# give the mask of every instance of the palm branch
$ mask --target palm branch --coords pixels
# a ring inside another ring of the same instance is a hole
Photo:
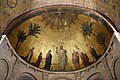
[[[17,39],[17,41],[15,49],[16,50],[20,47],[17,47],[21,45],[19,44],[23,42],[26,40],[26,36],[27,37],[25,32],[21,30],[18,30]]]
[[[30,23],[29,28],[29,32],[26,36],[26,33],[24,31],[20,30],[18,31],[17,38],[17,43],[15,49],[17,52],[19,48],[22,43],[23,41],[24,43],[24,39],[25,41],[28,36],[33,36],[37,37],[36,33],[37,34],[40,34],[39,30],[40,31],[41,31],[40,28],[39,24],[36,24],[32,25],[32,23]]]
[[[29,34],[27,36],[31,35],[29,36],[36,36],[34,37],[38,38],[36,34],[40,34],[40,30],[41,32],[39,24],[36,24],[32,25],[32,23],[30,23],[29,28]]]
[[[97,43],[101,45],[103,47],[104,51],[106,50],[105,41],[105,33],[104,32],[100,32],[97,34],[97,38],[95,39],[97,39]]]
[[[93,23],[90,23],[90,25],[87,21],[87,23],[83,23],[81,28],[81,32],[82,32],[84,37],[86,38],[87,36],[91,36],[92,33],[94,35],[92,31],[93,31],[92,27]]]

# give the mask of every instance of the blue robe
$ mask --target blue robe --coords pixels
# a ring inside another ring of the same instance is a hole
[[[99,58],[94,48],[91,48],[91,54],[97,61]]]
[[[52,58],[51,52],[50,54],[48,51],[47,56],[45,62],[45,64],[44,69],[49,70],[50,70]]]

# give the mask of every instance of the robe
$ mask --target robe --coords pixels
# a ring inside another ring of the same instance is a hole
[[[72,62],[76,68],[77,69],[81,68],[79,66],[79,54],[75,53],[72,53]]]
[[[52,60],[52,56],[51,53],[48,52],[46,56],[45,64],[44,69],[49,70],[50,70],[51,65],[52,63],[51,64]]]
[[[67,62],[68,60],[66,52],[67,52],[67,51],[63,49],[59,49],[58,56],[58,65],[60,70],[65,70],[65,67],[69,64]]]
[[[84,65],[87,66],[89,65],[89,59],[87,55],[86,54],[82,54],[84,55],[81,55],[81,58]]]
[[[26,60],[29,64],[30,62],[30,61],[33,55],[33,49],[31,49],[26,57]]]
[[[100,59],[99,58],[99,57],[96,52],[94,48],[91,48],[91,54],[95,59],[96,60]]]
[[[39,56],[35,64],[36,67],[39,67],[40,63],[42,59],[42,56]]]

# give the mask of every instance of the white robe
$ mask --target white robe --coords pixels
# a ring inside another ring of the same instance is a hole
[[[58,56],[58,61],[59,69],[61,70],[65,70],[65,66],[66,67],[68,63],[67,62],[68,58],[67,57],[66,50],[62,49],[59,49]]]
[[[27,62],[30,62],[30,60],[33,54],[33,52],[34,51],[30,50],[27,56]]]

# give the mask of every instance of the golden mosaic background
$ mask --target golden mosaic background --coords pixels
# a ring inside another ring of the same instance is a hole
[[[36,23],[40,25],[41,26],[40,30],[41,28],[40,36],[38,33],[38,38],[36,38],[33,36],[29,37],[23,42],[18,51],[18,54],[25,57],[31,48],[34,47],[34,53],[30,62],[33,63],[35,63],[37,59],[40,52],[44,53],[43,54],[42,57],[45,58],[45,56],[49,49],[53,50],[52,51],[53,58],[52,59],[52,63],[51,70],[59,70],[57,64],[58,59],[57,56],[56,51],[56,47],[60,47],[58,46],[62,45],[65,47],[63,48],[67,50],[68,62],[68,64],[66,68],[66,70],[71,71],[71,70],[75,70],[75,68],[72,62],[72,52],[75,48],[76,51],[76,47],[75,46],[76,44],[79,49],[78,51],[81,52],[83,51],[84,52],[88,55],[90,63],[91,62],[93,62],[93,57],[91,56],[89,46],[92,45],[95,49],[98,54],[103,54],[104,52],[102,48],[96,41],[95,37],[91,35],[91,37],[84,38],[82,33],[81,30],[81,26],[84,22],[93,23],[93,31],[95,34],[99,32],[104,32],[105,34],[106,39],[105,42],[106,46],[108,46],[110,39],[112,35],[102,24],[90,17],[84,15],[78,14],[77,18],[78,18],[75,22],[75,24],[71,24],[71,26],[69,29],[67,26],[67,28],[60,31],[55,31],[49,27],[51,25],[45,26],[46,22],[44,21],[40,21],[44,18],[41,15],[34,17],[26,21],[19,26],[13,30],[12,29],[12,33],[9,35],[9,39],[14,49],[17,42],[17,36],[18,30],[25,30],[23,31],[28,32],[28,27],[29,23],[33,23],[32,24]],[[80,67],[83,68],[84,66],[80,58]],[[42,68],[44,67],[44,60],[40,65],[39,67]]]

